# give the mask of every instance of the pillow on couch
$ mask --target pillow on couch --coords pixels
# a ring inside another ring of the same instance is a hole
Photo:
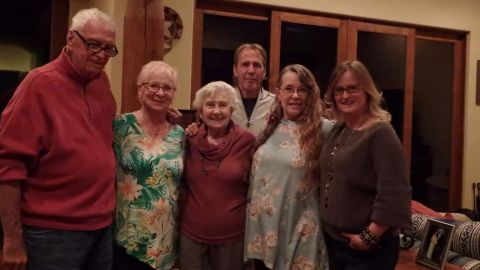
[[[480,260],[480,222],[475,222],[455,222],[456,226],[452,238],[450,249],[461,254],[475,259]],[[412,228],[404,232],[405,234],[413,236],[415,239],[420,240],[422,239],[426,227],[427,221],[429,217],[424,215],[418,214],[412,214]]]
[[[451,249],[457,252],[470,257],[480,260],[480,222],[464,222],[458,225],[457,225],[454,233],[452,238]]]
[[[411,229],[407,230],[405,230],[404,234],[412,236],[418,240],[421,240],[426,227],[427,219],[430,217],[420,214],[412,214],[412,225]]]

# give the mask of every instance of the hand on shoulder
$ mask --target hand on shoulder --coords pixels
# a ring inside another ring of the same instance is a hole
[[[199,131],[199,123],[193,122],[185,128],[185,134],[189,136],[195,136]]]

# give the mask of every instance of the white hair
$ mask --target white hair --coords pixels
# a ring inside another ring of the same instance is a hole
[[[77,12],[72,18],[70,29],[71,31],[75,30],[76,31],[82,30],[86,23],[92,20],[96,22],[102,23],[113,31],[115,30],[115,23],[111,17],[105,13],[96,8],[91,8],[89,9],[83,9]]]
[[[232,110],[237,109],[240,103],[234,88],[229,84],[223,81],[215,81],[207,84],[198,90],[195,95],[195,98],[192,104],[193,108],[198,110],[203,106],[206,98],[215,95],[219,93],[227,93],[227,99]]]
[[[178,86],[177,85],[177,80],[178,74],[177,70],[166,63],[162,61],[150,61],[142,67],[137,79],[137,85],[141,85],[142,83],[146,83],[145,79],[146,80],[153,76],[157,74],[166,74],[171,79],[174,84],[174,87]]]

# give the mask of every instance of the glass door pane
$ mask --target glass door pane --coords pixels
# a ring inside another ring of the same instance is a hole
[[[313,73],[322,92],[322,97],[327,87],[330,74],[336,64],[337,54],[337,49],[338,29],[334,28],[285,22],[281,26],[281,41],[280,64],[280,71],[285,65],[297,63],[304,65]]]
[[[320,88],[322,96],[326,90],[330,73],[340,59],[345,58],[346,30],[346,21],[338,19],[285,12],[272,12],[271,20],[270,45],[269,85],[271,89],[275,89],[277,85],[278,75],[281,69],[289,64],[301,64],[307,67],[314,75]]]
[[[204,20],[202,53],[202,67],[201,86],[209,82],[217,80],[222,80],[228,83],[232,84],[232,72],[234,52],[237,47],[244,43],[257,43],[261,45],[268,51],[268,36],[269,26],[267,20],[256,20],[252,19],[222,16],[210,14],[205,14],[203,20]]]
[[[417,200],[438,211],[448,211],[449,190],[451,175],[450,168],[451,164],[452,126],[452,100],[454,44],[440,41],[417,39],[415,57],[415,85],[413,108],[412,149],[411,170],[411,182],[413,189],[413,199]]]
[[[402,36],[389,34],[359,31],[358,34],[357,59],[366,65],[370,72],[377,86],[383,93],[386,109],[392,114],[392,124],[401,140],[403,135],[405,80],[406,48],[406,37]]]

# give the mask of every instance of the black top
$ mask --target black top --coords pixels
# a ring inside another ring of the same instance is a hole
[[[256,103],[257,99],[258,98],[242,98],[242,102],[243,102],[246,114],[248,119],[249,119],[252,113]]]

